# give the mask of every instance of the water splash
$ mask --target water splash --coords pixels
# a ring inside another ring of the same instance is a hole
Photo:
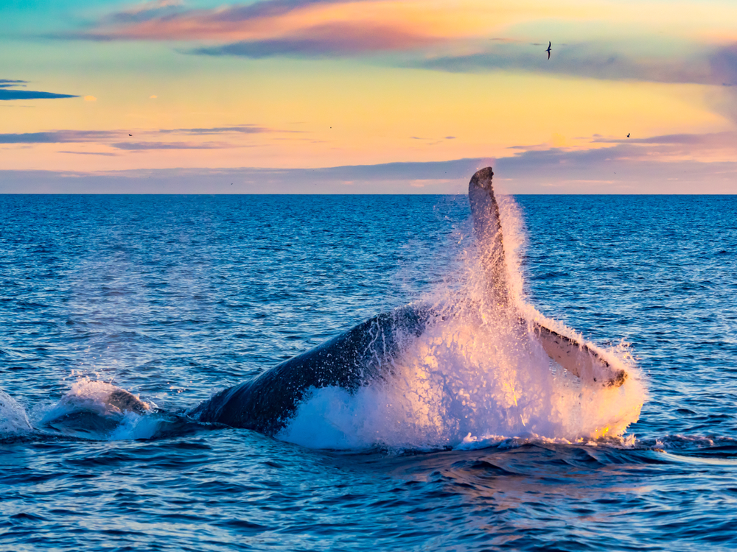
[[[355,394],[333,387],[312,390],[298,409],[294,418],[277,437],[313,448],[361,448],[379,446],[406,448],[473,447],[512,438],[555,440],[566,442],[621,437],[631,423],[637,421],[647,392],[626,343],[606,351],[593,345],[613,367],[625,370],[629,376],[624,386],[607,388],[585,384],[549,358],[534,334],[530,321],[544,322],[568,337],[577,335],[562,323],[547,319],[525,300],[519,252],[526,241],[522,221],[515,201],[508,197],[499,200],[501,222],[504,228],[507,281],[513,309],[495,308],[488,300],[479,254],[474,247],[462,252],[462,282],[447,282],[439,286],[426,298],[440,314],[419,338],[411,340],[397,361],[390,377],[359,389]]]
[[[25,410],[19,403],[4,391],[0,389],[0,436],[12,435],[31,431],[32,427]]]
[[[144,402],[131,393],[106,382],[81,378],[74,383],[69,391],[54,405],[44,411],[39,420],[40,427],[57,431],[66,435],[96,439],[108,439],[113,440],[126,439],[149,438],[156,433],[158,421],[150,415],[154,410],[155,405]]]

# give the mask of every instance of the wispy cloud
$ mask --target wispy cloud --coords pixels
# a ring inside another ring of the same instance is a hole
[[[617,138],[597,136],[592,141],[596,143],[645,144],[662,145],[666,144],[695,145],[712,147],[719,146],[736,146],[736,132],[721,132],[719,133],[691,134],[676,134],[664,135],[641,138]]]
[[[258,19],[270,18],[287,14],[291,12],[319,5],[342,3],[347,0],[264,0],[245,5],[239,4],[213,9],[185,9],[182,0],[154,0],[111,14],[102,21],[122,24],[141,23],[147,22],[176,24],[181,22],[198,23],[204,27],[220,23],[229,25],[235,23]]]
[[[111,156],[113,157],[119,154],[112,152],[99,152],[77,151],[70,151],[66,150],[64,151],[59,151],[59,153],[70,154],[83,155],[106,156]]]
[[[201,150],[231,148],[244,146],[221,142],[170,142],[148,141],[114,142],[126,136],[127,132],[117,131],[96,131],[62,130],[57,131],[30,133],[22,133],[16,134],[12,133],[0,134],[0,144],[50,144],[73,143],[93,143],[108,146],[119,150],[134,151],[159,150]],[[102,155],[104,153],[75,152],[66,151],[70,153]]]
[[[8,133],[0,134],[0,144],[43,144],[66,143],[92,143],[108,145],[123,150],[185,149],[212,149],[242,146],[221,142],[188,142],[132,141],[121,142],[122,139],[131,140],[128,130],[55,130],[51,131],[26,133]],[[244,135],[267,133],[300,133],[305,131],[295,131],[272,129],[255,125],[244,124],[231,126],[202,128],[185,128],[133,131],[135,137],[141,136],[149,138],[159,135],[185,135],[201,136],[226,134]]]
[[[255,134],[277,132],[273,129],[262,127],[256,125],[244,124],[246,125],[241,125],[222,127],[198,128],[163,129],[158,132],[160,133],[171,134],[189,134],[204,135],[228,133]]]
[[[74,95],[53,93],[39,91],[17,90],[0,89],[0,101],[13,100],[47,99],[74,98],[79,96]]]
[[[500,70],[514,70],[534,72],[541,74],[559,74],[607,80],[631,80],[670,83],[690,83],[729,86],[736,86],[736,43],[715,47],[696,46],[692,54],[682,57],[664,55],[658,56],[645,54],[639,57],[617,52],[596,43],[581,43],[571,45],[556,52],[551,60],[536,49],[507,45],[499,45],[476,53],[435,57],[407,62],[406,66],[461,73],[476,73]]]
[[[0,144],[39,144],[62,143],[96,142],[110,139],[113,137],[120,137],[122,132],[102,131],[59,130],[61,131],[57,131],[26,133],[10,133],[0,134]]]
[[[148,3],[108,15],[97,22],[88,30],[57,35],[56,38],[67,38],[103,41],[120,40],[197,40],[264,37],[277,32],[308,26],[313,18],[306,18],[308,22],[301,23],[292,16],[334,4],[356,4],[345,0],[265,0],[247,4],[239,4],[213,9],[184,9],[181,3],[163,0]]]
[[[22,80],[0,79],[0,101],[11,100],[47,99],[68,98],[79,97],[75,95],[53,93],[40,91],[20,90],[16,89],[19,87],[27,87],[27,81]]]
[[[479,167],[494,166],[496,190],[502,193],[615,193],[638,194],[644,193],[735,194],[736,162],[701,162],[688,160],[665,163],[646,158],[628,159],[613,156],[612,147],[596,150],[570,152],[561,150],[531,151],[521,155],[494,160],[479,158],[436,162],[396,163],[336,167],[313,169],[269,169],[247,168],[211,169],[172,169],[113,171],[99,173],[36,171],[0,171],[0,193],[224,193],[424,193],[465,194],[470,177]]]
[[[105,21],[122,24],[130,24],[170,17],[182,11],[184,3],[180,0],[155,0],[143,3],[122,11],[111,14],[105,18]]]
[[[109,144],[116,149],[132,151],[155,150],[175,150],[198,149],[217,149],[237,147],[231,144],[219,142],[207,142],[203,143],[191,142],[122,142]]]
[[[517,21],[539,22],[553,14],[523,6],[511,8],[493,4],[485,8],[473,3],[463,6],[424,5],[419,2],[388,3],[375,0],[273,0],[231,5],[215,9],[188,9],[177,0],[157,0],[103,17],[86,30],[64,35],[58,38],[110,41],[114,40],[175,41],[181,53],[252,58],[285,57],[313,58],[354,57],[393,53],[395,58],[386,60],[387,64],[452,72],[522,71],[610,80],[627,80],[736,86],[736,44],[732,41],[718,46],[682,39],[655,37],[648,29],[625,39],[597,38],[577,43],[557,43],[550,61],[544,53],[541,42],[503,36],[499,33]],[[590,18],[599,24],[623,11],[603,6],[583,10],[578,3],[557,9],[557,17]]]
[[[303,29],[287,37],[264,40],[246,41],[217,46],[193,49],[191,53],[215,56],[238,56],[252,58],[261,58],[274,56],[297,57],[331,57],[352,56],[387,51],[400,51],[416,49],[439,42],[439,39],[425,36],[387,25],[370,25],[348,22],[337,22]]]
[[[27,81],[20,80],[0,79],[0,88],[9,88],[26,87]]]

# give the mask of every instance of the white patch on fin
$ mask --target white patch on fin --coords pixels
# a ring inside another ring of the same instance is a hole
[[[615,368],[595,350],[582,342],[570,337],[562,335],[533,321],[533,328],[543,348],[550,358],[583,381],[588,383],[601,385],[605,387],[619,387],[627,380],[627,374],[624,370]]]

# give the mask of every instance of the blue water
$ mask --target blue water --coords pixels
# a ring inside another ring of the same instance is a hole
[[[71,391],[88,393],[103,381],[134,393],[168,417],[313,346],[379,312],[463,286],[471,237],[467,199],[457,196],[0,196],[0,388],[20,404],[0,406],[0,550],[51,550],[736,550],[736,201],[734,196],[517,196],[526,241],[519,250],[524,299],[543,314],[561,322],[601,347],[616,346],[632,356],[632,380],[645,388],[640,415],[623,435],[605,439],[515,434],[464,443],[445,437],[415,448],[376,427],[377,442],[342,450],[315,449],[244,430],[175,423],[154,431],[156,414],[138,417],[120,430],[74,435],[44,427],[43,421]],[[15,423],[13,416],[27,416],[34,430]],[[362,416],[362,410],[346,410],[345,416]]]

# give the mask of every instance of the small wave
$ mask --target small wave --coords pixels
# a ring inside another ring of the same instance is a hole
[[[704,436],[698,435],[687,435],[678,434],[674,435],[666,435],[661,437],[644,439],[639,441],[639,446],[676,454],[687,457],[722,458],[735,460],[738,453],[738,442],[735,438],[723,436],[709,435]]]

